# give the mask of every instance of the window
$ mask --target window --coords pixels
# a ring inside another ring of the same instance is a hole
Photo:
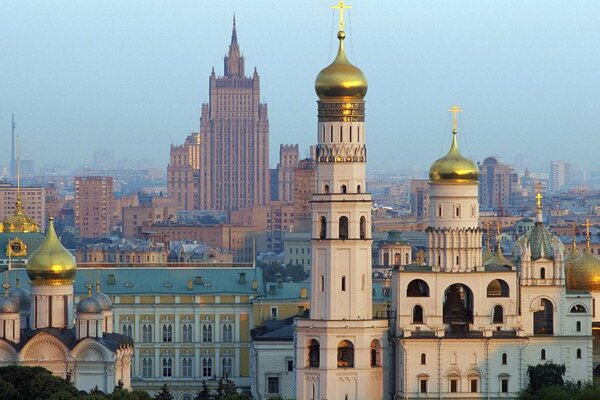
[[[488,284],[487,289],[487,297],[509,297],[510,291],[508,284],[504,280],[500,279],[494,279]]]
[[[165,342],[172,342],[172,338],[173,326],[170,324],[163,324],[162,329],[162,341]]]
[[[203,358],[202,363],[202,376],[205,377],[212,377],[212,364],[213,366],[212,358]]]
[[[553,305],[548,299],[540,299],[540,305],[539,310],[534,312],[534,334],[553,334],[553,316],[554,312]]]
[[[326,239],[327,231],[327,222],[326,217],[322,216],[320,219],[320,239]]]
[[[267,378],[268,382],[268,386],[267,390],[268,394],[278,394],[279,392],[279,378],[277,377],[269,377]]]
[[[420,361],[421,365],[426,365],[426,353],[421,353],[420,357]]]
[[[325,185],[324,188],[326,194],[330,193],[329,192],[329,185]]]
[[[183,357],[182,362],[182,377],[185,378],[189,378],[193,377],[193,361],[191,357]]]
[[[449,391],[452,393],[456,393],[458,390],[458,379],[457,379],[453,378],[455,379],[450,379]]]
[[[291,360],[286,360],[286,365],[288,373],[289,372],[293,372],[294,367],[293,366],[293,360],[289,359]]]
[[[428,284],[424,281],[420,279],[416,279],[411,281],[407,287],[407,297],[429,297],[429,288]]]
[[[442,207],[440,204],[438,207],[438,217],[442,217]]]
[[[360,195],[361,191],[361,185],[357,185],[357,193],[359,193]]]
[[[377,367],[381,366],[381,348],[380,344],[378,340],[374,339],[371,343],[370,348],[370,363],[371,367]]]
[[[352,342],[347,340],[343,340],[338,344],[337,351],[337,368],[354,368],[354,348]]]
[[[340,192],[343,194],[347,193],[347,186],[345,185],[341,185]]]
[[[132,325],[130,324],[124,324],[122,328],[122,334],[131,338],[133,337],[132,334]]]
[[[278,316],[278,308],[276,307],[271,307],[270,310],[270,315],[272,319],[276,319]]]
[[[582,322],[578,321],[576,323],[576,330],[577,332],[581,332],[581,323]]]
[[[413,308],[412,319],[412,323],[415,324],[422,324],[423,322],[423,310],[422,306],[418,305],[417,305]]]
[[[343,216],[339,218],[339,238],[342,239],[348,239],[348,217],[344,216]]]
[[[420,379],[420,393],[427,393],[427,379]]]
[[[545,349],[541,349],[540,355],[540,359],[542,360],[546,360],[546,351]]]
[[[502,361],[502,365],[507,365],[507,353],[502,353],[502,358],[501,356]]]
[[[507,379],[501,379],[501,392],[504,393],[508,393],[509,389],[509,380]]]
[[[342,276],[341,281],[341,289],[342,291],[346,291],[346,277],[344,276]]]
[[[165,377],[171,377],[172,375],[172,367],[173,359],[169,357],[167,358],[163,358],[162,363],[162,368],[163,368],[162,372],[162,376]]]
[[[152,325],[150,324],[144,324],[142,327],[142,342],[147,343],[153,342],[152,341]]]
[[[586,313],[587,311],[585,307],[586,306],[580,305],[582,304],[577,304],[572,307],[570,311],[572,313]]]
[[[321,275],[321,291],[323,292],[325,288],[325,279],[323,275]]]
[[[212,342],[212,335],[213,329],[212,324],[204,324],[202,327],[202,342]]]
[[[500,305],[495,305],[493,311],[493,319],[492,323],[497,324],[501,324],[504,322],[503,319],[503,307]]]
[[[365,239],[366,237],[366,219],[363,215],[362,217],[361,215],[359,225],[359,229],[360,239]]]
[[[310,342],[309,347],[309,355],[308,359],[310,368],[319,368],[320,364],[320,345],[318,341],[314,339],[313,338]]]
[[[233,340],[233,325],[228,323],[227,323],[223,325],[222,337],[222,341],[225,342],[232,342]]]
[[[182,341],[188,343],[192,342],[193,340],[192,328],[192,324],[183,324],[182,327]]]
[[[478,392],[478,379],[470,379],[470,391],[473,393]]]
[[[152,367],[153,363],[151,358],[143,358],[142,361],[142,377],[147,378],[152,377]]]
[[[228,378],[232,376],[233,366],[233,361],[231,357],[227,357],[222,359],[222,376],[226,378]]]
[[[577,349],[576,353],[576,357],[577,359],[581,359],[582,357],[582,351],[581,349]]]
[[[545,274],[546,276],[545,272],[546,272],[544,267],[543,267],[541,268],[540,269],[540,279],[545,279]]]

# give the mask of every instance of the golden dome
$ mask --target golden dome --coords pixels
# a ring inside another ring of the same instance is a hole
[[[22,205],[20,197],[20,194],[17,194],[17,199],[15,205],[15,214],[7,218],[0,223],[0,232],[15,232],[26,233],[39,232],[39,228],[36,222],[23,213],[22,209]]]
[[[453,139],[451,147],[447,154],[443,157],[435,161],[432,165],[429,172],[429,177],[430,181],[435,182],[443,181],[447,182],[466,183],[476,183],[478,180],[479,170],[476,164],[472,161],[463,157],[458,149],[456,136],[458,131],[454,130],[453,133]]]
[[[566,268],[567,288],[573,290],[600,291],[600,260],[588,251],[584,251],[581,255],[572,258],[566,262]]]
[[[32,285],[68,285],[73,283],[76,270],[76,263],[74,258],[70,252],[61,244],[55,232],[52,218],[50,218],[48,228],[44,239],[38,248],[30,257],[27,263],[27,273]]]
[[[340,30],[337,36],[339,40],[339,47],[337,55],[333,62],[318,73],[315,83],[315,90],[320,100],[344,99],[361,100],[365,97],[368,87],[367,79],[361,70],[349,62],[344,50],[345,31]]]

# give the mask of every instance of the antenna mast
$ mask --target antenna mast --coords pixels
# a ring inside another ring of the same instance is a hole
[[[12,115],[11,131],[12,133],[12,149],[11,156],[10,173],[11,177],[15,177],[15,133],[16,125],[14,119],[14,112]]]

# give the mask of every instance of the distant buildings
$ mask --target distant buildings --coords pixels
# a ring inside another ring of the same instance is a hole
[[[502,163],[495,157],[487,157],[480,166],[479,187],[479,195],[480,207],[485,210],[496,210],[501,214],[510,210],[515,204],[515,197],[520,196],[520,185],[518,173],[510,166]]]
[[[411,213],[418,221],[422,221],[429,218],[428,212],[429,202],[429,182],[424,179],[414,179],[410,181],[410,197]]]
[[[170,154],[170,161],[167,170],[167,187],[168,195],[175,200],[178,209],[188,210],[199,209],[200,185],[200,159],[201,149],[200,134],[194,133],[186,138],[184,144],[180,145],[171,145]]]
[[[111,221],[114,210],[113,185],[113,177],[86,176],[88,177],[75,177],[75,186],[74,223],[80,237],[87,238],[95,238],[107,235],[110,231],[111,227]]]
[[[34,187],[19,188],[7,183],[0,183],[0,220],[4,220],[14,215],[18,212],[22,212],[34,221],[39,228],[43,231],[45,226],[46,212],[45,206],[46,196],[45,189],[41,187],[36,188]],[[19,206],[17,206],[17,198],[20,189],[20,199]]]
[[[266,104],[260,102],[260,78],[255,68],[251,77],[245,76],[245,60],[240,51],[234,18],[232,35],[228,53],[224,60],[224,76],[217,77],[214,68],[209,79],[209,104],[202,104],[200,130],[201,152],[200,197],[199,208],[207,210],[230,210],[268,204],[270,200],[270,179],[268,150],[269,144],[269,124]]]
[[[299,155],[298,144],[290,145],[280,144],[279,162],[277,168],[278,195],[277,199],[283,202],[290,203],[293,201],[294,187],[294,171],[298,165]]]
[[[550,172],[549,189],[550,193],[558,193],[564,185],[569,183],[570,179],[570,164],[563,161],[551,161],[550,166]]]

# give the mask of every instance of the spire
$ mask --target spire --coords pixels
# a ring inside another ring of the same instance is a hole
[[[498,220],[496,224],[497,226],[497,232],[496,236],[497,246],[497,254],[498,256],[502,256],[501,239],[501,230],[499,221]]]
[[[586,250],[589,254],[590,252],[590,226],[589,219],[586,219]]]
[[[572,247],[571,252],[573,253],[577,253],[577,245],[576,240],[577,230],[575,222],[573,224],[573,232],[572,243]]]
[[[231,45],[233,46],[237,46],[238,44],[237,40],[236,21],[235,14],[234,12],[233,19],[233,24],[231,41]]]
[[[536,196],[535,196],[537,203],[536,223],[543,223],[542,210],[542,205],[541,201],[543,197],[541,193],[541,183],[539,182],[535,184],[536,192]]]

